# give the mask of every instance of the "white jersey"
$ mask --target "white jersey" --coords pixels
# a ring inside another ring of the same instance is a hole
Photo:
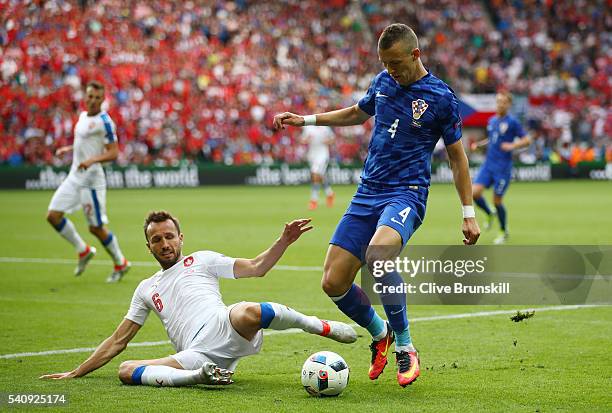
[[[307,126],[303,128],[302,135],[302,139],[309,143],[308,158],[309,162],[325,161],[329,159],[329,145],[334,137],[333,131],[330,127],[324,126]]]
[[[172,344],[178,352],[187,349],[197,335],[206,333],[206,323],[221,308],[225,308],[219,289],[219,278],[234,278],[234,259],[212,251],[198,251],[186,257],[167,270],[161,270],[151,277],[142,281],[135,290],[129,310],[125,318],[138,324],[143,325],[150,311],[154,311],[160,319]]]
[[[117,139],[115,126],[107,112],[103,111],[93,116],[88,116],[86,111],[81,113],[74,129],[73,160],[68,178],[73,180],[80,185],[93,188],[98,188],[105,187],[106,183],[103,169],[101,163],[95,163],[86,170],[79,170],[79,164],[92,157],[102,154],[105,150],[105,145],[110,143],[117,142]]]

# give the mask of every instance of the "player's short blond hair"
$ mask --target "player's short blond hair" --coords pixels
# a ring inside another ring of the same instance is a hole
[[[152,223],[159,223],[164,222],[170,219],[174,224],[179,235],[181,233],[178,219],[174,217],[167,211],[161,210],[163,211],[151,211],[145,219],[144,226],[144,232],[145,238],[148,242],[147,230],[148,226]]]
[[[506,90],[501,90],[503,91],[498,91],[498,94],[503,96],[507,99],[510,104],[512,104],[513,100],[513,96],[511,92]]]

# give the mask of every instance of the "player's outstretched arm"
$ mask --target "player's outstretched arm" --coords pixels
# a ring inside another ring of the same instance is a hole
[[[73,146],[71,145],[66,145],[68,146],[63,146],[57,149],[55,153],[55,156],[59,156],[58,157],[73,150]]]
[[[505,142],[501,144],[501,149],[508,152],[513,150],[518,149],[529,146],[531,144],[532,140],[530,136],[526,135],[512,142]]]
[[[272,246],[260,254],[256,258],[250,259],[237,258],[234,264],[234,276],[237,278],[260,277],[264,276],[278,261],[282,256],[288,247],[300,237],[304,233],[312,229],[310,225],[311,219],[298,219],[286,224],[281,235],[272,245]]]
[[[73,370],[68,372],[43,375],[40,379],[61,379],[81,377],[103,366],[116,356],[123,351],[139,330],[141,326],[130,320],[124,319],[119,325],[113,334],[101,343],[90,357],[79,366]]]
[[[473,211],[472,202],[472,189],[468,159],[465,153],[461,140],[460,140],[446,147],[449,158],[450,164],[453,174],[455,185],[464,210],[464,216],[462,230],[464,237],[463,243],[467,245],[472,245],[476,243],[480,234],[480,230]],[[466,215],[466,209],[470,211]]]
[[[117,159],[119,152],[119,150],[117,142],[113,142],[105,145],[105,151],[101,154],[90,158],[82,162],[79,166],[80,169],[86,169],[95,163],[109,162]]]
[[[283,129],[286,125],[302,127],[307,124],[321,126],[348,126],[361,124],[370,118],[370,115],[360,109],[358,105],[354,105],[349,107],[337,110],[314,115],[302,116],[290,112],[286,112],[275,115],[273,125],[275,129]]]

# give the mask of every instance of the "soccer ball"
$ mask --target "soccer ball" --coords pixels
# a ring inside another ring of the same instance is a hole
[[[349,370],[348,366],[342,357],[335,353],[328,351],[321,351],[310,356],[305,362],[302,368],[301,381],[305,389],[310,395],[320,397],[333,396],[337,396],[345,389],[348,384],[349,378]]]

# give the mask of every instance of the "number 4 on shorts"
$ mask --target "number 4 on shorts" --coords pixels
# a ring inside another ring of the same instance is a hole
[[[394,217],[391,218],[391,221],[396,223],[402,226],[404,226],[404,224],[411,210],[411,207],[407,207],[398,213],[399,217],[401,217],[401,222],[399,221]]]

